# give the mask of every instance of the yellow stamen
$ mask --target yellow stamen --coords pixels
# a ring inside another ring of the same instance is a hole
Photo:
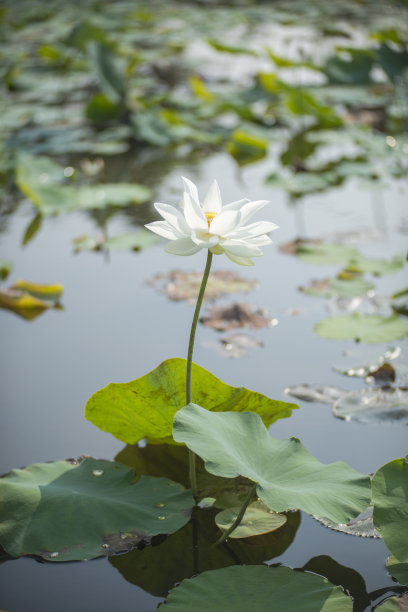
[[[217,214],[218,213],[206,212],[204,213],[207,219],[208,227],[209,229],[212,220]]]

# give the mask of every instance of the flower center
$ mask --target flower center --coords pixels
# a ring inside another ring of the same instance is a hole
[[[207,219],[208,227],[209,229],[210,227],[211,222],[213,219],[217,214],[217,213],[210,212],[206,212],[204,213]]]

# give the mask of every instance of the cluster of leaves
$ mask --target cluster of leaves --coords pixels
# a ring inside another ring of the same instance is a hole
[[[300,261],[316,265],[342,265],[343,267],[335,277],[312,280],[308,285],[298,288],[303,294],[316,297],[332,298],[341,302],[343,306],[347,302],[351,311],[358,309],[366,300],[373,300],[375,293],[375,286],[372,281],[365,278],[365,274],[377,277],[398,272],[404,267],[405,259],[404,255],[394,256],[391,260],[383,259],[373,259],[365,257],[354,247],[339,243],[328,243],[318,239],[297,239],[281,246],[281,251],[295,255]],[[391,313],[386,316],[379,314],[365,314],[357,311],[347,315],[331,317],[319,321],[314,327],[314,332],[327,339],[348,340],[371,343],[392,342],[403,338],[408,335],[408,324],[401,315],[406,315],[406,288],[388,297]]]
[[[299,523],[298,509],[338,523],[346,523],[367,508],[371,498],[370,480],[344,463],[322,464],[310,454],[296,438],[278,440],[271,437],[265,426],[290,415],[294,405],[269,399],[248,389],[230,387],[194,364],[192,398],[208,407],[190,404],[179,410],[184,398],[186,362],[179,358],[162,363],[156,370],[130,383],[112,384],[93,395],[86,406],[86,416],[95,424],[129,444],[147,439],[147,447],[127,446],[113,462],[92,459],[36,464],[20,470],[13,470],[0,480],[3,500],[0,543],[10,556],[35,555],[50,561],[80,560],[109,554],[113,564],[128,578],[163,596],[177,578],[187,578],[168,598],[166,604],[176,610],[199,609],[201,598],[195,603],[195,589],[210,589],[214,609],[223,609],[226,596],[231,605],[232,590],[245,603],[250,596],[256,610],[272,595],[282,602],[281,609],[300,610],[299,591],[303,610],[352,610],[352,602],[342,591],[322,578],[307,573],[299,574],[288,568],[269,568],[258,565],[261,560],[281,554],[292,540]],[[381,468],[374,477],[371,488],[374,505],[374,521],[393,557],[390,572],[400,578],[406,575],[406,540],[408,513],[406,504],[407,460],[398,459]],[[225,559],[225,548],[206,556],[201,571],[221,568],[188,580],[199,569],[186,564],[157,579],[154,559],[157,547],[162,562],[193,533],[208,546],[212,546],[217,534],[213,520],[221,531],[227,531],[235,521],[242,500],[256,488],[257,497],[247,509],[243,521],[227,546],[250,566],[227,569],[235,557]],[[184,490],[187,476],[187,448],[201,458],[198,468],[198,509],[189,491]],[[239,539],[259,537],[266,533],[274,536],[253,553]],[[160,534],[174,534],[157,546],[145,546]],[[134,573],[139,564],[150,568],[154,576]],[[115,559],[112,555],[127,550],[131,556]],[[219,581],[225,586],[222,593],[216,586]],[[256,595],[248,587],[256,582]]]
[[[318,36],[325,37],[327,52],[317,60],[302,53],[299,57],[281,56],[255,42],[262,33],[261,26],[265,21],[296,26],[296,18],[289,6],[241,6],[238,12],[235,7],[184,7],[182,22],[178,20],[178,5],[138,4],[136,8],[117,1],[114,5],[89,2],[78,17],[78,12],[68,4],[55,0],[44,10],[40,3],[28,4],[28,11],[17,11],[13,3],[7,3],[1,17],[7,27],[1,52],[3,59],[3,135],[8,151],[22,150],[37,154],[120,155],[134,146],[139,154],[148,148],[173,150],[187,144],[191,150],[225,149],[242,165],[265,157],[270,143],[282,138],[282,130],[286,131],[287,145],[279,160],[288,172],[270,174],[269,183],[282,185],[295,196],[339,184],[350,175],[373,179],[383,176],[401,176],[404,170],[402,134],[406,128],[403,104],[407,68],[406,33],[402,25],[406,13],[398,2],[391,8],[395,25],[385,30],[376,12],[363,16],[354,2],[349,2],[348,17],[362,20],[372,33],[363,48],[355,45],[352,28],[328,29],[324,19],[319,23],[314,6],[308,15],[310,27],[304,42],[306,46]],[[333,139],[337,143],[355,143],[356,154],[322,164],[314,159]],[[238,83],[233,68],[242,57],[249,60],[248,74]],[[206,66],[202,62],[202,52],[189,53],[197,40],[205,42]],[[4,177],[14,159],[4,152],[1,165]],[[239,44],[224,44],[226,30]],[[271,71],[258,71],[265,59],[270,61]],[[312,76],[299,81],[299,69]],[[245,35],[235,30],[238,23],[245,26]],[[348,40],[348,46],[338,44],[339,39]],[[344,7],[336,12],[342,18]],[[380,80],[372,76],[381,71]],[[33,10],[36,20],[30,23]],[[297,20],[303,22],[297,9]]]

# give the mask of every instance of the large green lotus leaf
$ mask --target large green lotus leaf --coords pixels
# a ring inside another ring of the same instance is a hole
[[[173,436],[176,441],[184,443],[204,460],[206,469],[213,474],[225,477],[243,476],[257,483],[257,495],[272,511],[281,512],[296,508],[317,516],[328,518],[338,523],[346,523],[368,507],[370,500],[370,480],[343,462],[324,465],[308,452],[297,438],[282,440],[272,438],[263,424],[261,418],[253,413],[214,413],[194,404],[189,404],[175,414]]]
[[[382,343],[391,342],[402,338],[408,335],[408,322],[402,319],[397,315],[393,314],[388,317],[384,317],[380,315],[365,315],[358,313],[345,316],[330,317],[323,319],[314,325],[314,332],[327,339],[340,340],[351,340],[372,343]]]
[[[16,557],[24,555],[38,555],[52,561],[82,560],[108,554],[123,549],[123,540],[129,539],[134,544],[142,540],[149,540],[153,535],[175,532],[188,522],[194,501],[189,491],[185,491],[182,486],[167,479],[142,476],[136,483],[134,471],[118,463],[88,458],[78,464],[66,461],[32,465],[24,469],[13,470],[0,480],[0,497],[2,501],[0,513],[0,543],[8,553]]]
[[[347,394],[337,400],[333,407],[333,412],[336,417],[348,421],[352,420],[363,423],[378,422],[378,423],[393,422],[398,422],[401,424],[408,424],[408,391],[400,388],[384,388],[379,387],[374,389],[364,389]]]
[[[260,535],[274,531],[282,527],[287,521],[286,515],[273,512],[269,510],[261,502],[255,502],[248,506],[242,519],[238,526],[231,532],[229,538],[245,538]],[[218,527],[225,532],[230,528],[236,519],[240,511],[240,507],[232,507],[223,510],[216,516],[215,521]]]
[[[388,558],[386,565],[387,570],[391,576],[398,580],[399,583],[403,585],[408,585],[408,563],[401,563],[393,555]]]
[[[154,370],[142,377],[128,383],[112,383],[90,397],[85,408],[85,417],[102,430],[110,433],[120,440],[128,444],[134,444],[144,437],[151,442],[171,442],[173,418],[177,410],[185,404],[186,360],[176,358],[165,361]],[[225,384],[208,371],[193,363],[192,370],[192,399],[213,411],[253,411],[260,415],[268,427],[279,418],[289,417],[296,405],[270,399],[256,392],[252,392],[243,387],[236,388]]]
[[[286,522],[279,530],[247,540],[229,539],[227,543],[215,546],[215,542],[220,538],[220,532],[214,522],[216,513],[215,509],[205,509],[195,508],[191,521],[178,531],[159,543],[153,540],[152,545],[144,547],[143,550],[135,549],[126,554],[109,557],[109,561],[122,575],[125,579],[157,597],[165,597],[175,584],[200,572],[217,569],[234,565],[238,562],[247,565],[256,565],[282,555],[292,542],[300,523],[300,512],[288,513]],[[193,542],[197,542],[197,548],[193,549]],[[194,550],[198,551],[198,555],[194,555]]]
[[[408,562],[408,455],[404,458],[396,459],[383,466],[377,471],[372,480],[372,493],[374,505],[373,517],[375,526],[382,536],[387,547],[399,562]]]
[[[313,574],[298,572],[286,567],[271,567],[261,566],[237,566],[205,572],[191,579],[184,580],[179,586],[172,590],[166,601],[165,607],[171,612],[206,612],[210,609],[214,612],[249,612],[265,612],[265,610],[275,610],[282,612],[351,612],[353,608],[352,600],[343,593],[340,586],[335,587],[326,580]]]

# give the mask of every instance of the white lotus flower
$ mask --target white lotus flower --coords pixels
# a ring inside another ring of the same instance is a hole
[[[273,241],[267,235],[279,227],[275,223],[263,221],[244,225],[251,217],[268,203],[264,200],[254,201],[243,199],[223,206],[218,184],[214,181],[201,205],[195,184],[182,176],[184,187],[183,197],[179,208],[163,203],[154,203],[155,207],[164,220],[149,223],[145,227],[159,235],[171,241],[165,250],[173,254],[187,256],[207,248],[214,254],[220,254],[224,253],[235,263],[250,266],[254,264],[251,258],[263,255],[260,247],[267,245]]]

